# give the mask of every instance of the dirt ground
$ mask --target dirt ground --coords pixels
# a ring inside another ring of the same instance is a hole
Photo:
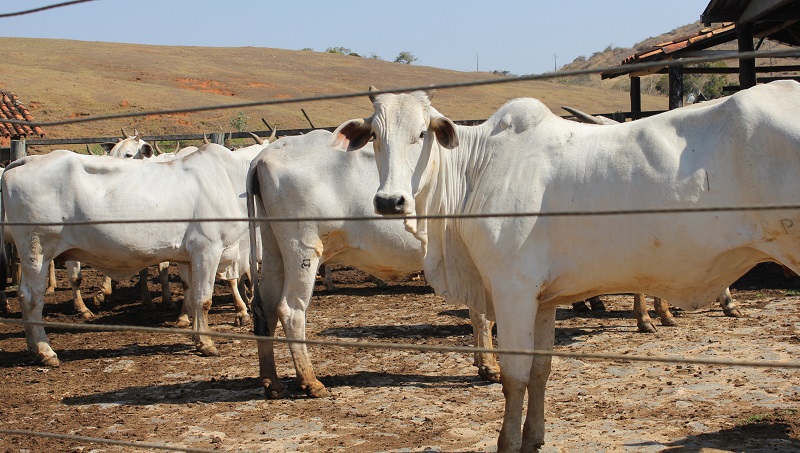
[[[503,397],[499,385],[481,381],[468,354],[323,347],[310,347],[316,373],[333,394],[330,398],[310,399],[293,383],[294,370],[285,344],[278,345],[278,368],[295,397],[268,401],[257,384],[256,344],[235,340],[217,339],[221,357],[199,357],[187,336],[143,333],[89,333],[50,329],[48,335],[63,364],[53,369],[31,363],[21,327],[0,323],[0,429],[42,431],[230,452],[293,451],[493,451],[502,417]],[[795,369],[729,367],[555,358],[546,396],[547,436],[544,452],[606,451],[633,452],[800,451],[800,373]],[[605,296],[606,312],[574,313],[568,306],[558,310],[556,351],[798,362],[800,355],[800,281],[786,279],[777,265],[761,265],[738,281],[731,292],[746,318],[726,318],[717,305],[695,312],[675,311],[679,327],[660,327],[655,335],[638,333],[630,314],[632,296]],[[469,346],[472,338],[466,308],[447,305],[422,282],[407,280],[379,290],[358,271],[341,269],[333,274],[341,289],[331,294],[318,284],[308,315],[308,335],[313,339]],[[97,310],[95,319],[83,322],[73,311],[68,286],[62,277],[55,295],[48,296],[44,314],[47,321],[170,327],[178,311],[148,311],[139,306],[133,281],[120,282],[113,297]],[[0,452],[91,452],[156,451],[0,433]],[[225,286],[219,285],[209,321],[213,330],[249,334],[252,326],[234,327],[232,300]],[[87,295],[96,293],[101,279],[90,269],[84,270],[84,288]],[[19,307],[12,288],[10,318],[20,318]],[[180,301],[180,282],[173,274],[171,286]],[[157,303],[161,299],[156,283],[149,283]]]

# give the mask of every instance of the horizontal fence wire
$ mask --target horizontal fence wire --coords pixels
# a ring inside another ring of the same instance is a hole
[[[567,217],[670,214],[712,213],[748,211],[773,211],[800,210],[800,204],[760,204],[756,205],[667,208],[584,211],[547,211],[525,212],[483,213],[439,214],[391,216],[319,216],[297,217],[230,217],[208,218],[146,219],[124,219],[46,222],[0,221],[0,226],[74,226],[130,224],[204,223],[246,222],[263,223],[294,222],[355,221],[368,221],[461,219],[502,218],[533,217]]]
[[[31,127],[63,125],[117,119],[161,115],[166,115],[218,110],[238,109],[261,106],[343,99],[420,90],[431,90],[461,88],[512,83],[596,74],[616,70],[639,71],[657,68],[679,66],[734,59],[796,57],[800,56],[800,49],[779,49],[743,52],[731,51],[708,56],[640,63],[602,68],[560,71],[539,74],[453,83],[444,83],[371,91],[362,91],[325,95],[257,101],[229,104],[219,104],[184,108],[134,112],[128,112],[51,121],[33,121],[10,119],[3,119],[4,123],[27,125]]]
[[[28,321],[4,318],[0,318],[0,324],[44,327],[70,330],[100,332],[137,332],[173,335],[206,335],[210,337],[247,341],[266,342],[294,343],[319,346],[366,349],[412,350],[425,352],[492,353],[502,355],[544,356],[566,358],[617,361],[653,362],[660,363],[732,366],[760,368],[779,368],[800,369],[800,362],[748,361],[740,361],[725,359],[712,359],[629,355],[625,354],[605,354],[505,348],[483,348],[460,346],[447,346],[356,341],[350,342],[326,340],[294,339],[209,331],[202,331],[189,329],[119,325],[60,323],[40,321]]]
[[[128,447],[140,449],[148,449],[183,452],[188,453],[219,453],[220,450],[203,449],[178,446],[126,441],[103,438],[99,438],[83,436],[45,432],[22,430],[0,429],[0,434],[34,437],[41,437],[62,440],[69,440],[90,443]]]

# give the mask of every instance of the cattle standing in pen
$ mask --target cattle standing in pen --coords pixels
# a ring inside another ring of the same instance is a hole
[[[305,340],[306,315],[320,263],[350,265],[383,279],[393,280],[422,269],[422,257],[420,243],[405,232],[401,220],[315,220],[291,222],[271,222],[261,226],[262,251],[262,269],[257,295],[253,304],[255,331],[257,335],[273,336],[279,319],[288,339]],[[372,198],[379,179],[374,171],[374,155],[370,148],[354,153],[344,153],[327,147],[331,132],[318,130],[302,136],[286,137],[275,142],[253,161],[248,179],[248,197],[257,204],[257,211],[271,218],[334,218],[372,216]],[[289,343],[295,365],[297,381],[310,397],[328,396],[328,389],[316,378],[305,344]],[[268,397],[285,398],[288,394],[277,375],[272,342],[258,342],[260,378]],[[492,348],[491,325],[483,316],[471,310],[475,345],[482,348]],[[474,357],[481,377],[496,382],[501,371],[493,354],[482,353]],[[325,168],[324,172],[312,170]]]
[[[774,261],[800,272],[800,213],[795,209],[748,210],[739,208],[754,205],[796,206],[800,187],[800,83],[780,81],[750,88],[718,102],[703,103],[624,124],[598,127],[561,119],[535,99],[518,99],[508,102],[480,126],[460,127],[431,107],[428,93],[375,96],[375,112],[370,118],[347,121],[335,131],[331,144],[341,149],[359,149],[373,136],[380,184],[374,200],[377,213],[398,216],[441,214],[545,213],[533,215],[405,220],[407,229],[424,244],[426,278],[438,293],[482,311],[497,322],[500,348],[553,350],[556,307],[599,294],[641,292],[665,298],[678,307],[694,310],[710,303],[730,284],[759,262]],[[549,356],[501,355],[504,414],[498,441],[498,451],[534,451],[544,444],[544,392],[552,364]],[[545,215],[549,213],[629,212],[639,210],[678,210],[643,215]],[[529,403],[523,429],[522,414],[526,390]]]
[[[48,263],[53,258],[86,262],[105,274],[117,279],[126,278],[147,266],[167,261],[187,264],[188,274],[182,277],[190,284],[184,302],[192,308],[194,328],[201,331],[208,330],[207,313],[210,307],[215,275],[239,259],[243,241],[248,241],[246,221],[206,222],[191,219],[216,218],[243,218],[247,213],[245,183],[249,162],[219,145],[209,144],[183,159],[167,162],[152,162],[78,155],[69,151],[56,151],[40,156],[29,156],[13,162],[5,171],[2,183],[3,206],[9,222],[39,224],[14,227],[15,242],[19,250],[22,272],[19,294],[23,320],[41,322]],[[59,361],[42,327],[27,325],[25,329],[29,352],[44,365],[58,365]],[[206,355],[217,355],[218,351],[208,336],[201,334],[195,337],[199,351]],[[177,220],[163,223],[130,223],[121,228],[115,221],[140,219]],[[109,223],[69,225],[70,221],[109,221]]]

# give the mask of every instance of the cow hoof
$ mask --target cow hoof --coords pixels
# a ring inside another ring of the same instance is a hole
[[[45,295],[50,295],[55,293],[55,288],[53,287],[48,287],[45,292]]]
[[[208,345],[206,346],[200,346],[198,349],[201,355],[206,356],[219,356],[220,354],[217,348],[213,345]]]
[[[578,312],[589,312],[590,310],[589,306],[587,305],[585,301],[582,301],[578,302],[572,303],[573,311]]]
[[[725,316],[730,317],[744,317],[742,313],[737,309],[732,309],[734,310],[725,310],[724,312]]]
[[[484,366],[479,366],[478,369],[478,375],[487,381],[494,383],[500,383],[500,370],[497,368],[491,368]]]
[[[668,319],[663,319],[661,322],[662,326],[673,327],[678,325],[674,318],[666,318]]]
[[[95,306],[99,306],[104,302],[105,302],[106,296],[106,295],[101,292],[99,293],[98,293],[93,297]]]
[[[308,397],[315,398],[322,398],[331,396],[329,390],[320,383],[317,385],[309,386],[304,389]]]
[[[185,318],[181,317],[175,322],[174,327],[179,328],[186,328],[190,327],[191,324],[188,318]]]
[[[83,319],[90,319],[94,317],[94,313],[87,309],[86,310],[80,311],[79,314]]]
[[[60,365],[60,361],[57,356],[58,355],[52,355],[54,356],[45,357],[41,358],[40,363],[45,366],[52,367],[59,367]]]
[[[637,323],[638,331],[644,333],[656,333],[657,331],[654,325],[650,322],[644,322],[640,323]]]
[[[240,327],[249,324],[251,320],[251,317],[247,314],[241,314],[236,316],[234,322],[234,326]]]
[[[269,399],[285,399],[290,398],[291,394],[284,388],[277,389],[279,388],[266,387],[265,390],[265,396]]]

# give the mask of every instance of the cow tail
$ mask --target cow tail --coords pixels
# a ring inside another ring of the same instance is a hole
[[[262,301],[259,288],[260,274],[257,259],[257,250],[258,244],[256,230],[256,223],[257,215],[255,207],[255,198],[260,187],[258,181],[257,166],[252,164],[247,176],[247,197],[248,227],[250,239],[250,265],[252,280],[254,290],[252,305],[254,334],[260,336],[269,336],[266,317],[263,312]]]
[[[0,291],[2,291],[2,298],[5,299],[5,291],[7,286],[8,270],[8,258],[6,253],[5,230],[6,225],[5,208],[5,203],[2,199],[4,195],[1,182],[0,183],[0,247],[2,251],[0,254]]]

